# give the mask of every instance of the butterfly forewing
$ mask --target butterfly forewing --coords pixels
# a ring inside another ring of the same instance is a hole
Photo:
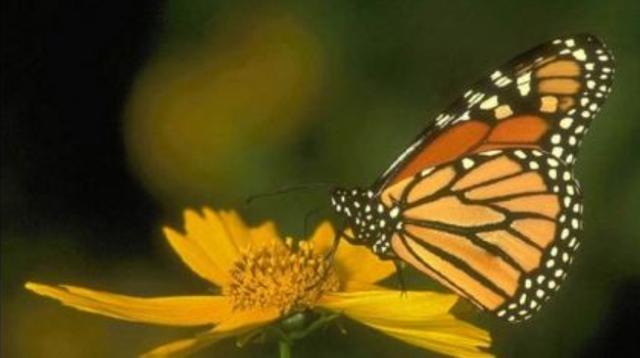
[[[466,154],[504,148],[535,148],[547,152],[571,166],[575,162],[578,149],[593,117],[597,114],[610,91],[613,79],[613,57],[604,44],[592,35],[580,34],[550,41],[518,56],[497,69],[475,84],[441,114],[435,120],[391,166],[375,184],[374,188],[379,191],[393,183],[408,177],[425,168],[458,159]]]
[[[552,155],[535,149],[509,149],[477,153],[462,158],[458,161],[429,168],[400,181],[381,194],[401,208],[402,228],[392,236],[391,245],[396,256],[432,277],[479,306],[513,322],[528,318],[557,290],[564,279],[574,251],[578,247],[577,235],[581,227],[581,201],[578,185],[567,165]]]

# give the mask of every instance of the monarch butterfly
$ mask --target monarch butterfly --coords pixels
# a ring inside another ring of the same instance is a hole
[[[573,173],[577,153],[591,120],[599,111],[611,89],[614,68],[612,55],[601,41],[587,33],[556,39],[538,46],[516,57],[476,83],[432,122],[369,189],[335,189],[331,195],[331,205],[353,231],[344,238],[355,244],[366,245],[382,259],[401,260],[434,279],[481,308],[513,323],[528,319],[558,290],[579,245],[583,210],[580,187]]]

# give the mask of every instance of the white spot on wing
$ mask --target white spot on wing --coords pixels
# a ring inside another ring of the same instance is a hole
[[[574,51],[572,53],[573,57],[580,61],[585,61],[587,58],[585,51],[583,49],[579,49]]]
[[[480,109],[487,110],[491,109],[497,106],[498,104],[498,99],[496,95],[495,95],[483,101],[480,105]]]
[[[479,92],[477,93],[476,93],[472,96],[469,98],[468,102],[469,106],[472,106],[479,102],[483,97],[484,99],[485,94]]]
[[[527,96],[530,91],[530,89],[531,71],[528,72],[518,77],[517,80],[518,91],[520,92],[521,96]]]
[[[505,76],[502,77],[495,81],[496,86],[500,87],[504,87],[511,83],[512,81],[512,80]]]
[[[564,129],[568,129],[571,125],[573,123],[573,119],[570,117],[564,117],[560,122],[560,127]]]

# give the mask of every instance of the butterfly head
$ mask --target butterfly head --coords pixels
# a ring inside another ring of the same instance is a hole
[[[373,191],[358,188],[350,190],[342,189],[337,189],[332,193],[331,204],[336,213],[342,216],[346,221],[346,226],[352,230],[352,236],[347,236],[348,240],[354,244],[364,245],[369,246],[377,255],[383,255],[388,249],[388,240],[393,229],[395,220],[391,218],[388,208],[380,202],[379,198],[374,195]]]
[[[359,212],[363,210],[373,199],[374,195],[372,191],[359,188],[349,190],[340,188],[336,188],[331,195],[331,205],[335,211],[337,213],[347,218],[355,218]]]

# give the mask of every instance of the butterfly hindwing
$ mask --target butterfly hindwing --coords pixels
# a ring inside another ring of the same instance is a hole
[[[502,148],[536,148],[549,153],[569,165],[573,164],[584,135],[588,130],[591,119],[597,114],[611,89],[614,68],[612,55],[603,43],[592,35],[581,34],[560,38],[540,45],[518,56],[497,69],[475,84],[443,112],[434,121],[392,165],[375,184],[374,188],[379,191],[392,183],[413,175],[424,168],[457,159],[466,154]]]
[[[429,168],[396,184],[383,193],[382,202],[401,208],[402,229],[396,231],[391,240],[393,251],[399,258],[442,283],[477,305],[511,322],[529,318],[558,288],[565,277],[574,252],[578,245],[578,234],[581,229],[582,204],[578,184],[573,177],[570,168],[552,155],[535,149],[507,149],[479,153],[466,156],[458,161]]]

